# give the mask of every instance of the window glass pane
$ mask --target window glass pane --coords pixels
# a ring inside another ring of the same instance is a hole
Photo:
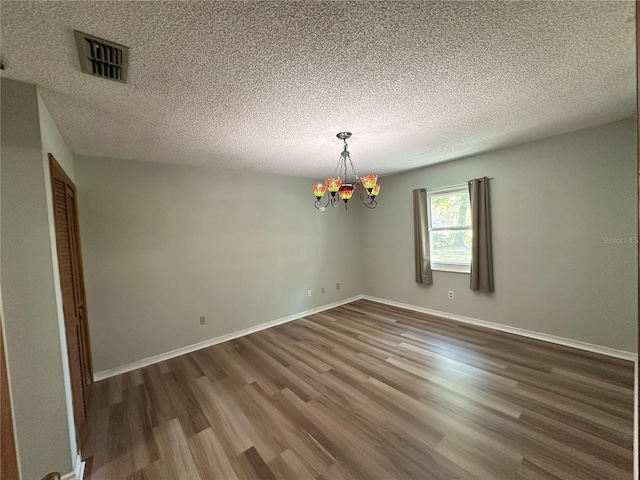
[[[431,263],[443,263],[470,264],[471,260],[471,230],[461,230],[451,231],[443,230],[441,231],[434,231],[430,233]]]
[[[471,222],[471,216],[468,192],[464,191],[430,196],[430,210],[431,226],[436,228],[470,226]]]

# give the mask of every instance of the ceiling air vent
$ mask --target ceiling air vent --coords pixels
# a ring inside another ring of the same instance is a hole
[[[107,79],[117,81],[122,83],[126,83],[128,70],[128,56],[129,48],[118,44],[83,33],[78,31],[74,31],[82,72]]]

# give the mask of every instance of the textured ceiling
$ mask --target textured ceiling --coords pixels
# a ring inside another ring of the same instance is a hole
[[[3,76],[37,84],[66,142],[76,153],[181,164],[193,164],[303,176],[323,177],[333,172],[342,145],[335,134],[346,129],[354,133],[349,150],[359,173],[391,173],[630,117],[635,113],[634,3],[630,1],[443,2],[359,2],[347,1],[199,2],[79,1],[1,2]],[[81,74],[72,30],[77,29],[130,47],[129,83],[125,85]]]

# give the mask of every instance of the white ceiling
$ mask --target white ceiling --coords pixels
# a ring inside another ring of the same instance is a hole
[[[319,1],[225,2],[53,1],[1,3],[3,76],[38,85],[58,127],[71,149],[82,154],[181,164],[194,164],[320,178],[332,173],[342,147],[335,134],[346,129],[354,133],[349,149],[358,172],[387,174],[630,117],[635,113],[635,34],[633,1],[563,1],[546,2],[446,1],[391,2]],[[73,33],[75,29],[131,47],[129,83],[124,85],[80,73]]]

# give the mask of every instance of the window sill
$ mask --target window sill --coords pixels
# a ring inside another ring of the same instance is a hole
[[[432,264],[431,267],[432,271],[440,271],[444,272],[457,273],[470,274],[470,265],[449,264],[445,264],[439,263],[441,264]]]

